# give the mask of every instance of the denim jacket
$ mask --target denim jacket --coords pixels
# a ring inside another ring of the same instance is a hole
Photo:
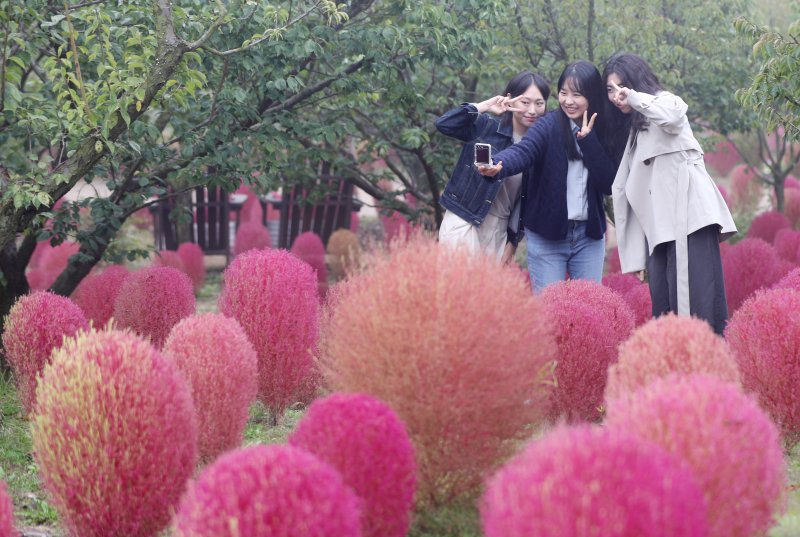
[[[447,112],[436,120],[435,125],[440,132],[465,142],[458,161],[439,201],[442,206],[473,225],[480,226],[483,222],[502,185],[502,181],[489,181],[477,171],[474,165],[474,144],[478,142],[491,144],[493,154],[513,145],[513,130],[511,125],[503,126],[497,118],[488,114],[479,114],[476,107],[469,103],[465,103]],[[522,178],[521,199],[517,200],[509,218],[508,229],[508,240],[516,245],[523,234],[521,222],[527,181],[529,173],[525,171]]]

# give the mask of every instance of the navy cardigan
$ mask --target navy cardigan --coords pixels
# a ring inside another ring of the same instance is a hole
[[[503,170],[492,179],[498,179],[515,174],[533,167],[526,189],[526,204],[523,210],[523,223],[525,228],[540,235],[549,240],[562,240],[567,237],[568,225],[566,192],[567,186],[568,157],[564,147],[559,114],[564,113],[559,109],[550,112],[536,122],[527,132],[521,141],[494,155],[493,162],[503,162]],[[589,135],[578,141],[584,165],[588,171],[587,189],[588,215],[586,235],[594,239],[601,239],[604,235],[606,227],[603,196],[611,194],[611,188],[617,168],[600,143],[594,129]]]

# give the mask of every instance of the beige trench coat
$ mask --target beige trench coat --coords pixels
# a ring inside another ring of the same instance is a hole
[[[623,273],[643,270],[648,256],[658,244],[675,240],[678,281],[678,309],[680,315],[689,315],[688,268],[687,238],[690,233],[712,224],[719,224],[722,241],[736,233],[736,228],[726,203],[704,165],[702,148],[694,137],[686,115],[687,105],[681,98],[668,92],[661,92],[656,96],[630,90],[627,103],[649,119],[648,130],[639,132],[635,141],[629,140],[612,187],[612,193],[619,254]]]

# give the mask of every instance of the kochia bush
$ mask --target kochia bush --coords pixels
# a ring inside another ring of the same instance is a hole
[[[583,425],[555,429],[539,440],[532,443],[491,478],[481,502],[481,516],[485,537],[523,537],[538,536],[581,537],[589,536],[620,537],[706,537],[708,533],[706,502],[688,466],[656,445],[620,431]]]
[[[597,283],[586,280],[569,280],[548,285],[541,293],[547,315],[553,322],[555,338],[557,345],[556,387],[552,394],[549,413],[552,420],[562,417],[569,422],[595,421],[600,418],[608,367],[617,361],[618,345],[629,336],[635,325],[633,313],[619,294]]]
[[[721,250],[727,302],[731,313],[735,312],[742,303],[758,289],[769,287],[793,269],[792,264],[780,258],[774,248],[762,239],[746,238],[734,245]]]
[[[237,447],[241,444],[245,427],[247,423],[249,406],[255,400],[257,393],[257,357],[252,345],[241,327],[235,320],[219,314],[206,314],[187,317],[174,326],[164,345],[164,354],[174,359],[188,382],[197,414],[199,431],[198,450],[201,461],[211,461],[224,451]]]
[[[18,534],[14,527],[13,505],[7,490],[6,483],[2,480],[0,480],[0,537],[16,537]]]
[[[774,243],[775,236],[781,229],[791,229],[791,224],[786,216],[782,213],[778,211],[766,211],[756,216],[753,220],[747,233],[747,237],[752,238],[759,238],[771,244]]]
[[[234,247],[234,255],[237,256],[244,252],[254,249],[260,250],[272,247],[272,241],[268,230],[259,222],[255,223],[243,223],[238,229],[235,236]]]
[[[513,450],[514,442],[530,435],[530,426],[540,421],[552,382],[551,368],[555,350],[545,313],[539,300],[531,294],[523,279],[492,260],[456,249],[440,248],[437,243],[420,237],[403,244],[389,255],[375,257],[369,269],[334,287],[323,320],[323,333],[320,354],[324,377],[332,391],[367,393],[389,404],[405,423],[415,448],[419,475],[418,502],[439,504],[475,487],[492,468]]]
[[[106,537],[110,535],[137,537],[154,536],[167,524],[196,462],[197,427],[189,388],[176,365],[153,348],[148,342],[129,332],[105,331],[82,333],[66,340],[64,346],[53,354],[52,361],[45,369],[38,388],[31,428],[34,454],[45,487],[69,534],[84,537]]]
[[[318,283],[318,289],[320,297],[324,297],[327,292],[327,286],[328,272],[327,272],[325,247],[320,237],[313,232],[309,231],[301,234],[297,236],[291,248],[292,253],[310,265],[315,271]]]
[[[2,339],[6,357],[16,380],[20,400],[26,413],[31,410],[35,396],[37,380],[49,359],[53,350],[61,346],[63,338],[71,336],[80,330],[89,329],[89,324],[82,310],[70,299],[45,291],[38,291],[20,298],[11,309],[6,317]]]
[[[115,302],[123,284],[132,273],[122,265],[111,265],[99,273],[90,275],[83,279],[73,293],[71,298],[83,311],[88,320],[92,321],[94,328],[104,328],[113,315]]]
[[[696,318],[671,314],[658,317],[636,329],[630,337],[620,345],[618,362],[610,367],[605,395],[607,400],[629,395],[656,379],[675,373],[683,374],[702,373],[715,376],[725,381],[740,384],[739,370],[729,348],[723,339],[715,334],[706,322]]]
[[[261,445],[231,451],[206,468],[191,486],[182,500],[176,518],[175,537],[234,537],[247,536],[360,537],[359,516],[359,500],[335,469],[303,449],[282,445]]]
[[[361,248],[357,236],[352,231],[345,229],[337,229],[329,238],[327,248],[327,252],[329,256],[331,272],[338,281],[358,267],[361,255]]]
[[[160,250],[153,258],[153,266],[170,267],[175,268],[184,273],[187,273],[184,263],[180,255],[175,250]]]
[[[780,288],[781,289],[794,289],[800,291],[800,266],[787,274],[770,288],[776,289]]]
[[[640,283],[622,294],[622,296],[625,302],[630,308],[634,316],[635,326],[641,326],[652,318],[652,301],[649,286],[644,283]]]
[[[781,428],[784,440],[790,446],[800,441],[800,288],[782,288],[759,292],[744,303],[729,321],[725,333],[741,371],[744,388],[756,394],[762,407],[767,411]]]
[[[362,501],[362,530],[365,537],[404,537],[408,533],[416,483],[416,467],[413,448],[403,423],[389,406],[366,394],[333,394],[312,404],[289,438],[289,443],[305,449],[340,472],[346,484],[352,488]]]
[[[708,503],[710,537],[748,537],[765,534],[783,503],[786,480],[786,469],[777,429],[753,398],[745,395],[738,386],[704,375],[673,375],[655,381],[628,397],[608,401],[607,426],[625,431],[656,443],[675,456],[683,458],[691,467]]]
[[[224,288],[217,301],[220,312],[238,321],[252,343],[258,356],[258,397],[270,411],[275,422],[281,418],[285,410],[309,391],[308,382],[315,377],[313,355],[316,350],[319,326],[319,306],[316,277],[309,265],[285,250],[269,249],[248,251],[236,257],[223,274]]]
[[[189,242],[185,242],[178,245],[177,253],[180,257],[183,263],[185,271],[192,281],[195,291],[199,291],[204,286],[206,272],[204,260],[204,254],[201,248],[195,243]]]
[[[800,231],[786,228],[778,231],[775,236],[774,243],[774,247],[779,256],[783,259],[792,263],[797,264],[800,260]]]
[[[150,341],[158,348],[162,347],[171,329],[180,320],[195,313],[195,299],[191,281],[185,273],[173,267],[146,267],[135,272],[124,282],[115,301],[114,312],[117,327],[130,329]]]

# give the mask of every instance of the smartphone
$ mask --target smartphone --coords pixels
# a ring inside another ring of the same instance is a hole
[[[490,144],[480,143],[476,143],[474,146],[474,165],[483,164],[490,165],[492,164],[491,153],[492,148]]]

